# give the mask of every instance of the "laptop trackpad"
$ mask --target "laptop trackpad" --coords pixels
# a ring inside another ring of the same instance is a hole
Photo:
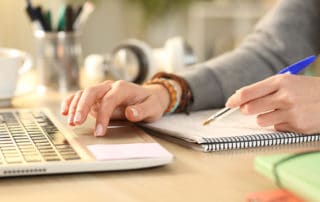
[[[133,124],[124,122],[112,122],[108,128],[105,136],[101,137],[94,137],[94,128],[78,127],[74,129],[76,135],[74,139],[86,152],[88,154],[93,157],[92,153],[88,150],[88,146],[97,145],[111,145],[111,144],[115,145],[126,144],[149,143],[156,143],[153,139],[141,129]]]

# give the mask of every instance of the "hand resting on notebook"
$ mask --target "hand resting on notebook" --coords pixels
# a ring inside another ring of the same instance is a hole
[[[240,106],[240,110],[245,114],[259,114],[257,117],[257,122],[261,127],[274,126],[276,130],[283,131],[293,131],[308,134],[320,132],[320,78],[285,74],[281,75],[277,75],[251,85],[242,88],[236,91],[236,93],[230,97],[226,104],[226,106],[231,108]]]

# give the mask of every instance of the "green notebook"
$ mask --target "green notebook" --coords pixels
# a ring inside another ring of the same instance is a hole
[[[255,160],[255,169],[260,173],[289,190],[307,200],[314,201],[320,201],[320,151],[317,152],[301,154],[286,154],[267,156],[258,156]]]

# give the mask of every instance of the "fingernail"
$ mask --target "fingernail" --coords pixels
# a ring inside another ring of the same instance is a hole
[[[95,131],[97,137],[98,136],[103,136],[103,126],[100,124],[98,124]]]
[[[66,109],[66,105],[65,102],[62,102],[61,107],[61,113],[65,113]]]
[[[73,122],[73,116],[69,116],[68,121],[69,125],[74,125]]]
[[[136,111],[138,110],[132,107],[130,109],[134,117],[138,117],[139,115],[138,111]]]
[[[74,117],[74,122],[80,122],[82,120],[82,116],[80,112],[76,112],[75,119]]]
[[[231,107],[232,105],[232,101],[231,97],[232,99],[232,95],[227,101],[225,105],[227,107]]]

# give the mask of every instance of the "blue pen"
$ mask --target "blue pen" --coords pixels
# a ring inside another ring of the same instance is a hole
[[[312,55],[293,64],[279,71],[278,74],[283,74],[288,73],[293,74],[297,74],[302,71],[302,70],[306,68],[315,61],[317,57],[314,55]]]
[[[314,55],[312,55],[297,62],[279,71],[278,74],[288,74],[286,73],[293,74],[297,74],[307,67],[315,61],[317,57]],[[231,114],[233,112],[239,109],[240,108],[228,108],[226,107],[208,118],[203,124],[203,125],[207,125],[211,122],[215,120],[223,115]]]

